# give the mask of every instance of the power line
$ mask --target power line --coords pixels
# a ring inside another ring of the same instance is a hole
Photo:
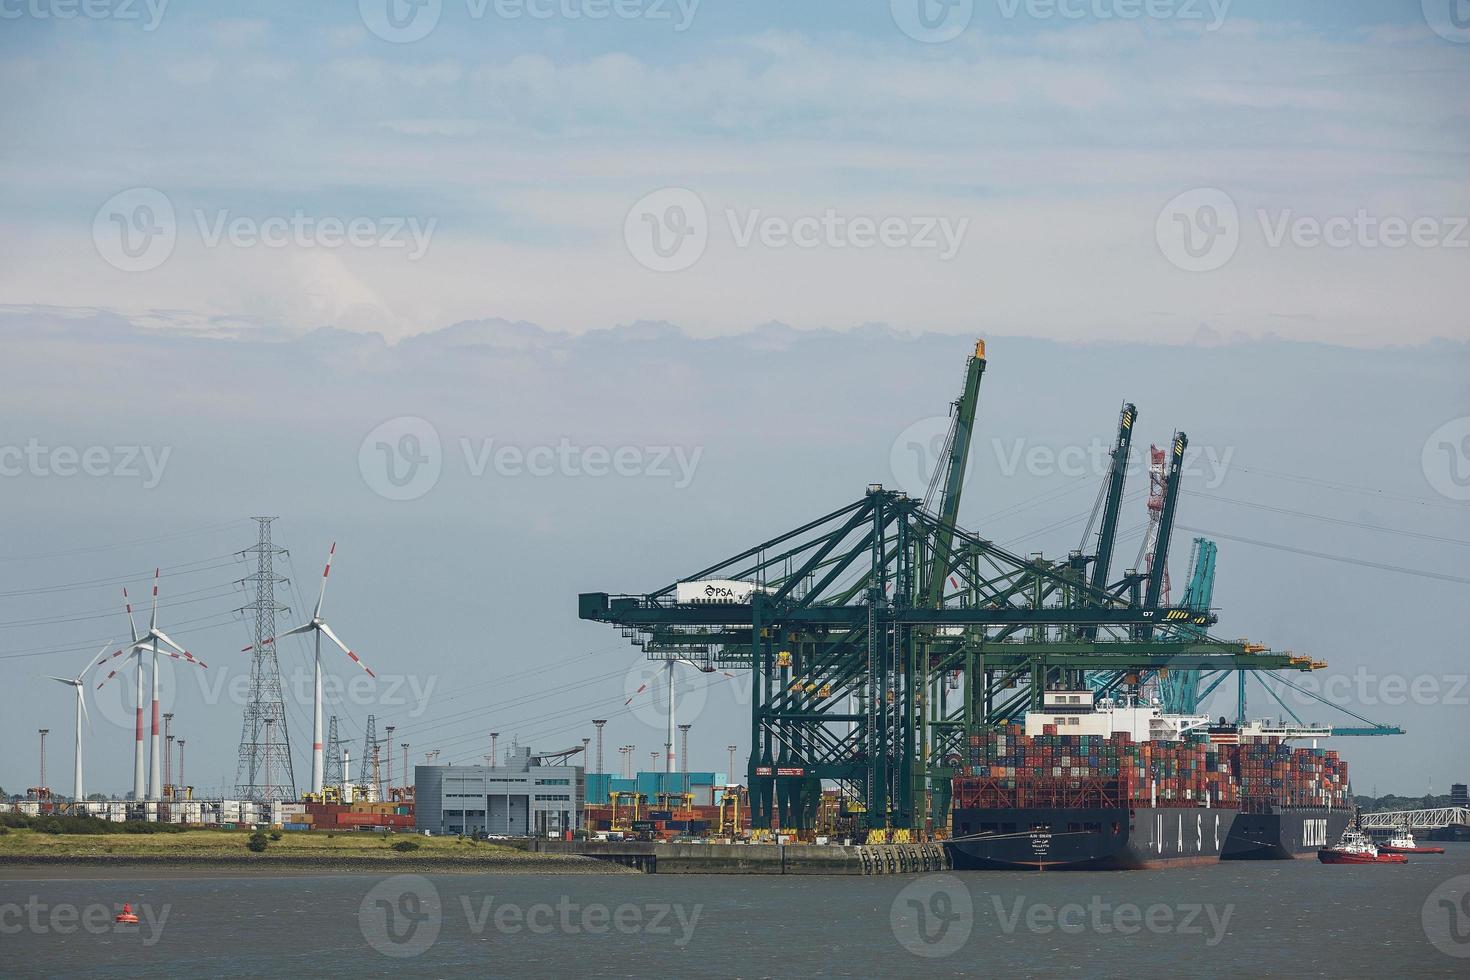
[[[85,651],[95,651],[98,645],[116,640],[119,635],[115,633],[110,636],[100,636],[76,645],[63,645],[15,650],[0,655],[0,660],[18,659],[62,653],[73,653]],[[239,620],[232,609],[227,613],[220,613],[188,620],[177,621],[181,625],[204,623],[223,615],[228,616],[227,620],[193,629],[183,630],[171,628],[170,635],[175,637],[195,634],[231,625]]]
[[[0,628],[19,628],[80,622],[92,620],[110,618],[119,614],[123,607],[119,604],[111,608],[72,615],[0,622]],[[160,601],[158,605],[159,610],[222,598],[237,591],[233,582],[179,593],[178,596],[194,596],[194,598],[178,598]],[[144,606],[134,612],[142,612],[151,607]],[[209,595],[203,595],[199,593],[218,593]]]
[[[239,526],[248,522],[242,519],[205,526],[198,528],[104,545],[91,546],[45,553],[0,556],[0,561],[20,561],[37,560],[86,554],[176,539],[204,533],[209,533]]]
[[[620,693],[610,697],[596,699],[574,707],[517,721],[499,723],[502,728],[516,728],[520,725],[532,723],[531,728],[519,730],[518,734],[538,738],[547,738],[579,728],[586,723],[586,715],[591,708],[600,710],[610,701],[614,702],[625,695]],[[484,738],[484,731],[476,731],[462,735],[453,735],[447,739],[434,741],[435,747],[442,748],[455,746]],[[634,713],[639,707],[633,704],[625,704],[605,713],[608,718],[616,718]],[[536,726],[535,722],[549,723],[569,716],[577,716],[579,721],[553,729]],[[723,675],[705,680],[702,690],[706,690],[725,680]],[[533,701],[555,696],[553,692],[529,699]]]
[[[1043,534],[1071,525],[1088,518],[1091,513],[1091,508],[1077,513],[1003,542],[1002,547],[1010,547],[1016,544],[1036,537]],[[1119,505],[1136,501],[1141,495],[1141,491],[1134,491],[1124,495]]]
[[[405,724],[399,728],[402,733],[416,737],[430,731],[461,723],[468,716],[478,717],[493,710],[506,710],[598,684],[611,678],[626,673],[622,668],[605,673],[588,677],[573,684],[561,686],[552,691],[516,696],[502,701],[479,705],[445,715],[433,723],[411,727]]]
[[[1437,535],[1392,528],[1366,522],[1357,521],[1300,511],[1198,491],[1182,490],[1183,493],[1204,499],[1215,500],[1284,515],[1304,518],[1341,526],[1347,526],[1436,542],[1470,547],[1470,541]]]
[[[0,592],[0,597],[8,598],[68,591],[112,585],[124,585],[152,579],[155,568],[150,568],[139,572],[111,576],[104,578]],[[157,566],[162,578],[177,577],[230,566],[237,563],[232,555],[219,555],[171,566]]]
[[[1041,504],[1070,494],[1086,485],[1086,481],[1094,478],[1092,474],[1084,474],[1057,487],[1036,496],[980,518],[976,525],[981,525],[1014,516]]]
[[[1460,584],[1470,584],[1470,578],[1384,563],[1374,562],[1362,559],[1313,551],[1256,539],[1182,525],[1176,525],[1179,529],[1195,533],[1202,534],[1271,549],[1327,560]]]
[[[455,693],[446,698],[436,699],[441,703],[458,700],[475,689],[491,685],[499,686],[529,676],[543,675],[553,670],[576,663],[586,658],[621,647],[624,644],[618,643],[589,651],[581,652],[556,661],[538,665],[507,674],[500,674],[482,681],[456,687]],[[397,720],[401,715],[381,716],[388,720]]]
[[[1231,464],[1231,469],[1275,479],[1306,484],[1346,492],[1354,492],[1442,509],[1452,510],[1463,514],[1467,512],[1465,505],[1458,505],[1423,497],[1322,478],[1281,472],[1238,464]]]

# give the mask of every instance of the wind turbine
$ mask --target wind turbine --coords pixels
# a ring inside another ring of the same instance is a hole
[[[148,631],[140,636],[133,621],[130,600],[126,604],[133,641],[131,645],[112,654],[110,659],[126,654],[135,654],[138,663],[137,686],[137,709],[135,733],[134,797],[137,802],[145,799],[158,800],[162,798],[161,743],[159,739],[159,673],[158,658],[160,654],[208,669],[206,664],[175,643],[157,627],[157,609],[159,569],[155,569],[152,608]],[[142,655],[146,652],[152,652],[152,716],[151,767],[147,790],[144,789],[143,700]],[[113,669],[98,685],[98,689],[120,671],[121,667]]]
[[[679,771],[674,745],[674,735],[676,727],[676,677],[674,669],[675,662],[684,663],[703,673],[715,673],[717,668],[707,661],[703,665],[687,657],[673,657],[665,660],[665,681],[667,692],[666,737],[664,758],[665,772],[672,773]],[[625,708],[649,687],[649,682],[644,682],[625,702]],[[735,676],[726,671],[721,671],[727,678]],[[687,759],[685,765],[687,770]]]
[[[283,637],[311,632],[314,636],[314,672],[312,770],[312,793],[319,795],[323,792],[324,772],[323,739],[323,703],[321,649],[321,638],[323,634],[336,645],[371,677],[375,677],[373,671],[349,648],[340,640],[322,618],[323,602],[335,546],[334,541],[330,548],[323,574],[318,600],[312,617],[309,622],[279,634],[265,641],[270,644]],[[243,651],[249,651],[253,647],[246,647]]]
[[[109,659],[125,655],[133,658],[137,664],[136,685],[136,713],[133,791],[134,800],[141,802],[146,794],[146,768],[143,732],[144,677],[141,664],[142,652],[137,646],[139,639],[128,593],[126,587],[122,589],[129,622],[132,644],[113,653]],[[122,669],[125,663],[110,671],[97,686],[98,690]],[[106,661],[99,658],[99,665]]]
[[[74,800],[77,805],[83,802],[82,744],[82,725],[84,717],[90,722],[86,711],[84,693],[84,678],[88,670],[101,661],[110,643],[110,640],[88,664],[76,678],[70,679],[51,676],[55,681],[74,687],[76,694],[75,745],[74,766]]]

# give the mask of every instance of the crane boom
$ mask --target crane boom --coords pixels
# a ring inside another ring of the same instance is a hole
[[[1125,403],[1121,410],[1117,437],[1112,454],[1107,494],[1090,581],[1092,588],[1098,590],[1106,590],[1114,546],[1131,446],[1131,436],[1137,413],[1136,407],[1131,403]]]
[[[1178,431],[1174,438],[1173,449],[1166,478],[1166,487],[1158,535],[1149,572],[1144,604],[1148,609],[1157,607],[1162,590],[1180,485],[1184,455],[1188,443],[1187,434]]]
[[[956,525],[978,403],[980,384],[987,363],[984,340],[977,340],[973,356],[969,359],[963,392],[955,403],[955,414],[939,511],[941,528],[935,539],[924,599],[928,608],[938,608],[942,603],[953,543],[953,530]]]

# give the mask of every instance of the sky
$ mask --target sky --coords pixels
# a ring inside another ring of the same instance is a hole
[[[1458,281],[1466,259],[1467,35],[1434,1],[1280,3],[1212,0],[904,0],[855,4],[652,0],[452,0],[223,4],[96,0],[96,16],[59,17],[68,0],[13,0],[4,7],[4,239],[0,302],[101,309],[208,329],[333,326],[398,338],[491,315],[576,333],[643,319],[662,319],[708,337],[775,320],[803,329],[883,322],[901,329],[1189,342],[1199,331],[1370,346],[1464,333]]]
[[[120,589],[141,598],[161,567],[160,625],[210,667],[165,666],[165,701],[187,746],[188,782],[214,789],[234,782],[250,633],[238,613],[256,515],[276,515],[290,625],[309,613],[328,546],[338,544],[325,617],[380,678],[327,651],[342,729],[358,749],[368,714],[412,749],[467,763],[488,752],[488,730],[548,749],[575,745],[606,715],[609,769],[627,743],[644,763],[663,740],[657,707],[635,694],[649,667],[617,632],[576,620],[576,593],[649,591],[857,498],[868,483],[913,487],[928,478],[909,448],[941,428],[976,336],[991,348],[962,522],[1022,553],[1078,548],[1120,402],[1136,401],[1147,441],[1184,429],[1201,453],[1188,474],[1171,574],[1182,584],[1194,535],[1219,541],[1218,631],[1328,660],[1333,699],[1409,735],[1347,742],[1358,791],[1415,792],[1466,779],[1465,548],[1470,546],[1470,328],[1464,286],[1470,250],[1470,33],[1443,3],[1060,0],[837,4],[645,0],[455,0],[229,4],[0,2],[0,338],[0,663],[11,669],[0,707],[1,786],[15,792],[36,780],[35,730],[47,726],[50,782],[70,787],[71,694],[47,676],[72,676],[127,631]],[[684,695],[695,766],[722,770],[748,723],[743,678],[691,677]],[[131,674],[94,688],[85,743],[88,788],[117,793],[131,784]],[[282,651],[298,785],[304,784],[310,700],[304,646]],[[1131,558],[1144,517],[1141,474],[1133,477],[1123,553]],[[1292,701],[1298,713],[1340,723],[1343,717]],[[1251,713],[1281,713],[1258,689]]]

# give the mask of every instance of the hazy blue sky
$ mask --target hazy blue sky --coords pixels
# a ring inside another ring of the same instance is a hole
[[[153,567],[164,566],[162,625],[211,664],[206,675],[165,671],[192,784],[233,782],[247,629],[235,616],[252,514],[275,514],[298,592],[311,595],[328,544],[339,542],[327,619],[383,678],[335,708],[357,740],[370,710],[421,751],[469,762],[493,729],[546,746],[572,744],[607,714],[609,746],[637,743],[643,765],[663,735],[641,700],[623,710],[644,666],[617,633],[575,620],[577,591],[651,589],[856,498],[868,482],[909,485],[917,472],[902,448],[940,425],[976,335],[993,342],[963,522],[1021,552],[1076,548],[1120,401],[1138,402],[1143,444],[1184,428],[1204,454],[1190,474],[1180,522],[1220,535],[1219,631],[1330,660],[1342,701],[1412,734],[1352,744],[1356,789],[1416,791],[1466,778],[1466,547],[1470,547],[1470,329],[1464,284],[1470,251],[1470,36],[1440,3],[1131,0],[820,3],[630,0],[103,4],[70,19],[59,0],[0,5],[0,174],[0,495],[0,658],[12,680],[0,696],[0,785],[13,792],[35,781],[35,729],[50,726],[51,783],[69,788],[70,692],[44,675],[75,673],[105,640],[124,636],[120,587],[143,596]],[[130,678],[97,694],[87,760],[90,787],[121,792],[130,782]],[[689,699],[695,765],[720,769],[746,727],[743,683],[718,677]],[[305,742],[309,702],[301,648],[284,653],[294,739]],[[1145,512],[1135,476],[1123,553],[1131,560]],[[429,461],[390,480],[381,444]],[[1193,532],[1182,532],[1172,568],[1182,582]]]

